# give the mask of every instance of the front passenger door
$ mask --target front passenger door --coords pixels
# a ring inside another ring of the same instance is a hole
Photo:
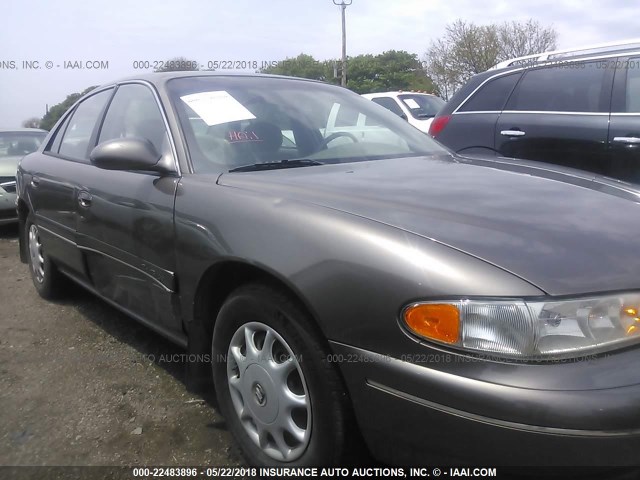
[[[612,176],[640,185],[640,57],[619,59],[616,63],[618,67],[615,77],[609,135],[608,141],[612,160]]]
[[[93,287],[103,296],[113,301],[141,320],[170,335],[181,335],[181,324],[174,313],[176,285],[175,272],[173,209],[174,199],[179,178],[177,174],[162,174],[154,172],[111,170],[100,169],[88,164],[80,179],[81,188],[78,208],[77,241],[79,248],[83,251]],[[106,112],[97,143],[118,138],[136,137],[149,140],[158,152],[169,159],[169,166],[175,164],[165,120],[154,92],[146,83],[130,83],[119,86]]]

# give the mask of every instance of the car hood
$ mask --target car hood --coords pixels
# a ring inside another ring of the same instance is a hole
[[[637,251],[640,238],[640,196],[588,176],[573,176],[553,169],[518,167],[492,162],[480,162],[448,156],[424,157],[320,166],[260,172],[223,174],[217,182],[222,185],[253,190],[315,204],[363,217],[432,239],[498,266],[526,280],[551,295],[559,295],[633,289],[640,289],[640,256]]]
[[[0,157],[0,177],[15,177],[17,172],[18,164],[22,156],[9,156],[7,157]]]

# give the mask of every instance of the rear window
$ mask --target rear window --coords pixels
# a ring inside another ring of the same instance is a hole
[[[443,106],[445,103],[441,98],[434,96],[422,94],[405,94],[398,97],[405,105],[413,117],[417,119],[425,119],[434,117]]]
[[[21,157],[37,150],[48,133],[44,132],[0,132],[0,158],[17,156]]]
[[[629,60],[627,69],[626,90],[626,112],[633,113],[640,113],[640,57]]]
[[[98,120],[104,109],[104,108],[112,93],[111,89],[97,93],[91,96],[81,102],[73,113],[64,132],[58,132],[58,135],[63,134],[58,153],[69,158],[88,161],[88,152],[90,141]]]
[[[480,88],[466,103],[462,105],[459,111],[501,111],[507,101],[520,77],[521,73],[516,73],[502,76],[489,81]]]
[[[588,62],[586,63],[567,63],[551,67],[539,68],[526,72],[507,104],[506,110],[527,111],[596,112],[608,111],[601,104],[601,96],[605,78],[606,62]]]

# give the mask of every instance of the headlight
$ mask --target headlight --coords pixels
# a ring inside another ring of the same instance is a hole
[[[620,294],[549,302],[464,300],[448,302],[424,302],[412,304],[403,310],[402,315],[405,324],[412,333],[428,340],[473,352],[523,359],[550,359],[574,357],[597,353],[638,341],[640,337],[640,294]]]

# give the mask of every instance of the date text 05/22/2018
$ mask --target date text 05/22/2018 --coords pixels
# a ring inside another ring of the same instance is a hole
[[[261,60],[239,59],[222,59],[218,60],[209,60],[202,62],[191,60],[134,60],[131,67],[137,70],[172,70],[176,69],[195,70],[259,70],[273,68],[284,67],[291,60]]]

